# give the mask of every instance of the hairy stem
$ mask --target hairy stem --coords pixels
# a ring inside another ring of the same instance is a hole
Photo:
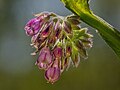
[[[81,20],[94,28],[98,30],[98,32],[106,42],[114,51],[118,56],[119,58],[120,56],[120,32],[117,30],[112,26],[105,21],[99,17],[93,14],[92,11],[90,11],[88,3],[88,0],[60,0],[65,4],[66,8],[67,8],[73,12],[74,13],[78,15],[79,17],[80,15]]]

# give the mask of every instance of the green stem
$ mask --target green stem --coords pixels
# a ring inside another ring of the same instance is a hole
[[[120,57],[120,32],[119,32],[113,27],[103,20],[97,16],[93,14],[83,14],[85,13],[81,14],[81,19],[86,23],[94,28],[98,30],[99,33],[109,46],[114,50],[116,54]]]
[[[82,0],[81,1],[81,2],[79,3],[75,3],[74,0],[71,0],[71,3],[70,0],[65,0],[61,1],[64,2],[65,6],[74,13],[78,15],[78,17],[79,15],[82,21],[83,21],[94,28],[98,30],[98,32],[106,42],[114,51],[120,58],[120,32],[118,31],[113,27],[105,21],[99,17],[93,14],[89,9],[89,5],[86,4],[89,4],[85,2],[82,4],[81,5],[82,1]],[[80,1],[81,0],[79,0],[76,2]]]

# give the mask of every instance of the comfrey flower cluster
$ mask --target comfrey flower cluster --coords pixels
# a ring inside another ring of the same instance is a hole
[[[41,69],[45,70],[45,78],[48,82],[53,83],[57,81],[60,77],[61,73],[65,70],[69,68],[70,64],[72,64],[77,67],[79,64],[80,58],[87,58],[87,49],[92,47],[92,35],[87,32],[87,28],[81,28],[79,24],[80,24],[80,19],[79,17],[75,15],[71,15],[66,17],[59,16],[51,12],[43,12],[34,16],[36,17],[32,19],[26,24],[25,28],[25,31],[27,35],[32,37],[31,40],[32,44],[30,45],[32,46],[37,50],[31,54],[35,56],[38,52],[39,54],[38,58],[35,64],[37,65],[39,69]]]

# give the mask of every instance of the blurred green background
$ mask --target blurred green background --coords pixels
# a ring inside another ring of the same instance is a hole
[[[72,67],[67,71],[64,72],[61,76],[59,81],[52,85],[47,83],[46,82],[43,71],[40,71],[34,64],[36,60],[37,56],[34,57],[29,54],[35,50],[30,47],[30,38],[25,35],[24,27],[27,21],[32,18],[34,13],[38,13],[44,11],[52,11],[56,13],[64,16],[65,15],[71,14],[71,12],[67,10],[64,6],[60,1],[61,0],[0,0],[0,90],[120,90],[120,61],[118,58],[111,49],[106,44],[95,31],[93,28],[89,27],[90,32],[95,35],[94,36],[94,43],[93,47],[89,52],[89,58],[86,60],[81,60],[80,64],[78,68],[72,68]],[[91,9],[98,15],[107,21],[115,27],[120,30],[120,0],[91,0],[90,5]],[[87,25],[83,23],[82,26],[87,26]]]

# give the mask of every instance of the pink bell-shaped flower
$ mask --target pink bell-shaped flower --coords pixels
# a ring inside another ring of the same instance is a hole
[[[53,84],[55,82],[59,79],[60,75],[59,61],[57,60],[55,60],[52,66],[47,69],[45,73],[45,77],[47,81]]]
[[[48,47],[44,47],[44,49],[43,47],[40,53],[38,59],[36,63],[40,69],[47,69],[52,63],[52,56],[50,52],[50,49]]]
[[[37,34],[41,27],[40,23],[41,23],[40,19],[34,18],[30,20],[26,25],[24,29],[25,29],[26,33],[28,36],[32,36],[36,34]]]

